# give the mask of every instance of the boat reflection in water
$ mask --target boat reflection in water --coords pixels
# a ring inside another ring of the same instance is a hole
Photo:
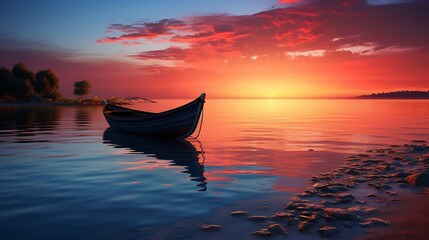
[[[125,148],[134,151],[133,153],[141,153],[147,156],[162,160],[169,160],[173,166],[183,166],[186,170],[182,172],[189,174],[192,181],[198,182],[197,187],[199,187],[198,191],[207,191],[207,186],[206,179],[204,176],[204,153],[201,148],[201,151],[197,151],[193,144],[184,139],[179,140],[173,139],[154,138],[142,137],[142,136],[116,130],[108,127],[104,132],[103,137],[103,142],[106,144],[110,144],[117,148]],[[201,143],[196,139],[200,147]]]

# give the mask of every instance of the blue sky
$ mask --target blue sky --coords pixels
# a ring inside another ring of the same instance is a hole
[[[222,14],[239,15],[248,15],[271,9],[277,4],[277,0],[218,0],[214,1],[192,0],[159,0],[155,1],[145,0],[127,0],[123,1],[105,0],[41,0],[37,1],[27,0],[3,0],[0,12],[0,37],[26,43],[34,43],[77,52],[84,54],[125,54],[140,51],[159,49],[167,46],[159,44],[125,48],[117,45],[103,46],[95,44],[96,40],[106,35],[106,28],[112,23],[133,23],[140,21],[154,22],[163,19],[171,19],[202,15]],[[408,0],[369,0],[370,3],[386,4],[396,2],[404,2]]]
[[[141,20],[148,21],[156,21],[168,18],[179,18],[191,16],[218,13],[224,13],[236,15],[252,14],[272,7],[277,2],[272,0],[219,0],[213,1],[191,0],[182,1],[174,0],[143,1],[139,0],[116,1],[108,0],[43,0],[39,1],[23,0],[3,0],[0,12],[0,32],[2,38],[42,43],[58,48],[80,51],[87,53],[91,52],[98,53],[109,51],[113,54],[121,52],[125,53],[134,51],[136,49],[113,46],[96,46],[95,41],[105,35],[106,28],[112,23],[130,23]]]

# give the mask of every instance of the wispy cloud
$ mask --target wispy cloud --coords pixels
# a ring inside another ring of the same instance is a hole
[[[352,51],[360,47],[371,45],[367,50],[372,52],[395,48],[428,48],[429,32],[426,25],[429,20],[429,5],[426,0],[392,4],[374,5],[362,0],[310,0],[301,2],[297,5],[269,10],[251,15],[238,16],[228,15],[212,15],[175,19],[166,19],[156,22],[138,22],[134,24],[113,24],[108,27],[108,32],[117,35],[105,37],[96,41],[100,43],[108,43],[117,42],[122,43],[133,42],[158,41],[185,44],[182,48],[168,48],[155,51],[144,52],[131,56],[143,59],[155,59],[193,61],[197,61],[199,57],[203,59],[227,59],[233,57],[263,55],[268,56],[283,55],[289,52],[307,52],[322,50],[326,52],[339,51]],[[285,3],[298,2],[284,0],[278,3]]]
[[[278,3],[281,4],[287,4],[294,3],[302,1],[303,0],[279,0]]]
[[[169,19],[165,19],[160,21],[154,22],[139,22],[132,24],[111,24],[108,28],[106,32],[109,33],[113,33],[117,32],[122,33],[117,37],[107,37],[97,40],[97,43],[107,43],[129,41],[139,40],[144,39],[149,40],[165,36],[174,36],[176,33],[176,31],[184,30],[188,27],[185,22],[181,20]]]

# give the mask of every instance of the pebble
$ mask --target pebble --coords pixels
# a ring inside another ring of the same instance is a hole
[[[426,171],[417,173],[407,176],[405,179],[408,183],[414,186],[425,187],[429,187],[429,172],[428,170]]]
[[[316,204],[312,204],[305,202],[289,202],[285,207],[285,209],[294,210],[298,210],[305,211],[303,210],[321,211],[322,209],[324,207]]]
[[[335,208],[326,208],[324,211],[326,218],[327,218],[340,221],[357,221],[359,220],[359,216],[353,211],[349,209]]]
[[[356,213],[360,214],[364,213],[365,214],[376,213],[378,210],[376,208],[361,206],[355,206],[351,207],[347,208],[347,209]]]
[[[273,216],[281,218],[287,218],[295,216],[291,213],[285,212],[277,212],[273,214],[275,215]]]
[[[364,222],[358,224],[363,227],[380,226],[390,226],[391,224],[390,222],[379,218],[369,218]]]
[[[253,232],[252,234],[256,236],[270,236],[271,234],[271,232],[267,229],[263,228]]]
[[[347,203],[352,202],[355,198],[352,194],[348,193],[338,193],[340,194],[336,194],[335,198],[333,203],[337,204],[342,203]]]
[[[323,236],[331,236],[339,231],[338,230],[337,228],[333,226],[327,226],[329,225],[325,226],[324,226],[318,229],[318,233]]]
[[[274,223],[270,223],[267,229],[272,233],[277,234],[285,234],[286,232],[286,230],[282,225]]]
[[[234,211],[230,213],[230,215],[235,216],[240,216],[247,215],[248,213],[247,211],[237,210],[238,211]]]
[[[207,224],[205,225],[201,225],[201,227],[199,227],[203,230],[218,230],[222,228],[221,225],[213,224]]]
[[[306,221],[302,221],[304,222],[300,222],[298,226],[298,230],[300,231],[304,231],[309,229],[310,228],[310,224]]]
[[[320,192],[321,193],[335,193],[347,191],[349,190],[344,184],[338,183],[333,183],[325,184],[317,183],[313,185],[313,188]]]

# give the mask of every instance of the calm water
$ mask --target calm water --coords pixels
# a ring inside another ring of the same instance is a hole
[[[301,191],[308,183],[308,178],[316,173],[334,168],[340,164],[345,156],[372,148],[395,144],[409,143],[413,139],[429,139],[429,101],[371,100],[213,100],[209,99],[205,106],[203,126],[199,141],[192,139],[185,141],[165,141],[140,138],[108,129],[100,107],[70,107],[0,106],[0,239],[135,239],[147,237],[139,230],[159,226],[174,226],[179,220],[186,219],[209,218],[215,209],[248,201],[265,200],[273,201],[281,206],[291,194]],[[180,105],[185,100],[164,100],[157,104],[138,104],[136,108],[160,110]]]

